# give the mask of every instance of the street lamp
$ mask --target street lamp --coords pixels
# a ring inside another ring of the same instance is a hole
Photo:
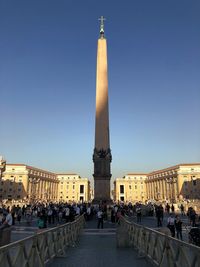
[[[40,181],[40,178],[33,177],[35,178],[30,177],[29,180],[30,185],[31,183],[31,191],[29,187],[30,192],[29,190],[29,195],[31,199],[31,201],[34,205],[36,197],[36,183],[37,185]]]
[[[0,156],[0,180],[2,178],[2,174],[5,170],[6,166],[6,160],[2,157],[4,156]]]
[[[174,203],[175,201],[175,191],[174,184],[178,183],[177,182],[177,178],[175,177],[168,177],[167,176],[166,181],[169,185],[170,190],[171,192],[170,191],[171,198],[171,202]]]

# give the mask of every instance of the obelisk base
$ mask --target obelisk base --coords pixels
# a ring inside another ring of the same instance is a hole
[[[93,203],[98,204],[107,202],[106,203],[108,204],[112,202],[111,200],[110,193],[110,179],[95,179],[94,182],[94,198]]]

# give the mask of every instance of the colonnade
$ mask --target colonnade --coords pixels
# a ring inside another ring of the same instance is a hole
[[[48,179],[37,177],[30,179],[29,177],[29,186],[28,190],[29,200],[39,201],[37,200],[44,201],[55,201],[57,200],[58,184],[59,182],[56,180],[48,178]]]
[[[146,180],[146,189],[147,199],[152,200],[164,201],[169,200],[169,201],[176,200],[178,197],[178,187],[177,178],[176,180],[172,178],[170,183],[166,177],[162,177],[160,178],[150,178]]]

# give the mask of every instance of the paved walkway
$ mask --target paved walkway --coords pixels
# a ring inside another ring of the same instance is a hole
[[[81,235],[77,245],[73,247],[67,249],[65,257],[60,258],[56,258],[46,266],[51,267],[62,267],[66,266],[71,267],[79,267],[77,266],[86,267],[136,267],[138,266],[143,267],[149,267],[152,265],[143,258],[139,258],[136,251],[132,249],[127,248],[123,249],[116,248],[116,232],[115,225],[108,223],[104,223],[104,229],[96,229],[97,223],[95,220],[86,223],[86,226]]]

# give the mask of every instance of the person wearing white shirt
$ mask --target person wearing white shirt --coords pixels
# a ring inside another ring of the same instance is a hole
[[[1,230],[8,227],[12,226],[13,221],[11,213],[9,212],[6,216],[6,218],[4,222],[3,223],[0,228]]]

